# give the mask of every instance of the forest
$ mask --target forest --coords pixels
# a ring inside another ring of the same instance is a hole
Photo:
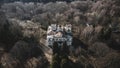
[[[120,1],[118,0],[48,0],[0,0],[0,68],[120,68],[120,12]],[[44,40],[46,40],[47,29],[50,24],[62,24],[60,25],[70,24],[72,25],[73,35],[73,41],[72,48],[69,48],[65,42],[61,48],[58,47],[57,43],[55,43],[54,42],[52,51],[50,51],[48,47],[45,47],[45,43]]]
[[[42,2],[46,3],[50,2],[63,1],[67,2],[78,1],[88,1],[86,0],[0,0],[3,2],[13,2],[17,1],[24,2]],[[97,0],[90,0],[93,1],[99,1]]]

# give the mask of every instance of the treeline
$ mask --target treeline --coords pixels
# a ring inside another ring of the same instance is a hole
[[[44,4],[42,3],[26,3],[20,2],[6,3],[2,6],[2,10],[4,10],[4,13],[5,11],[7,17],[10,18],[15,18],[21,20],[32,20],[34,22],[39,22],[41,25],[46,26],[49,24],[54,23],[62,23],[60,24],[70,23],[74,24],[85,23],[87,18],[85,15],[91,7],[93,3],[94,2],[86,2],[88,1],[83,2],[79,1],[80,2],[73,2],[69,3],[65,2],[58,2],[54,3],[52,2]],[[81,21],[80,19],[81,17]]]
[[[13,2],[17,1],[26,2],[42,2],[46,3],[50,2],[63,1],[69,2],[74,1],[87,1],[85,0],[2,0],[0,1],[7,2]]]

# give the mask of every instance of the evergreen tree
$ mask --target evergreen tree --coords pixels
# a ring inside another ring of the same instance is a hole
[[[66,43],[65,41],[61,47],[61,53],[60,51],[61,55],[68,55],[69,53],[69,48]]]
[[[70,61],[68,57],[69,53],[69,48],[66,43],[65,41],[62,46],[58,46],[58,43],[56,41],[53,45],[53,56],[52,63],[50,67],[51,68],[71,68],[70,63]]]
[[[60,49],[57,42],[56,41],[53,45],[53,55],[57,53],[58,55],[60,51]]]
[[[69,60],[67,59],[62,59],[61,64],[61,68],[70,68],[69,65],[70,67],[69,63]]]
[[[54,56],[53,54],[52,63],[50,67],[51,68],[60,68],[60,62],[61,60],[58,54],[56,53]]]

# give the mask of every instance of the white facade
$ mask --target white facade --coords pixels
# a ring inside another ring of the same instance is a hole
[[[52,25],[48,27],[47,34],[47,38],[46,43],[48,46],[52,46],[54,42],[58,42],[59,45],[59,42],[63,42],[61,43],[66,42],[68,46],[72,45],[72,28],[71,24],[70,24],[63,26],[54,24],[50,24]]]

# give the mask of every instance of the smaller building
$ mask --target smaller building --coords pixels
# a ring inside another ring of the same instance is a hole
[[[61,25],[51,24],[52,25],[48,26],[47,34],[47,38],[46,42],[47,46],[48,46],[52,47],[54,42],[57,42],[59,45],[60,46],[65,42],[66,42],[68,46],[72,45],[72,38],[73,40],[72,35],[72,25],[70,24],[64,25],[66,26]]]

